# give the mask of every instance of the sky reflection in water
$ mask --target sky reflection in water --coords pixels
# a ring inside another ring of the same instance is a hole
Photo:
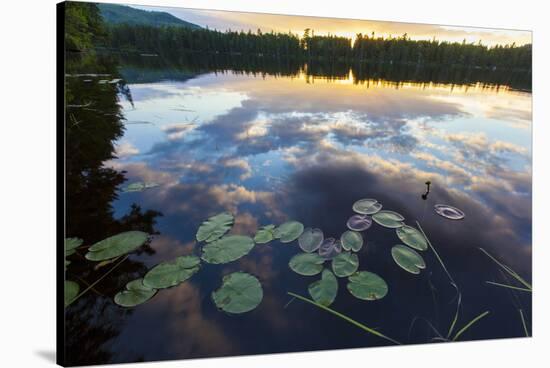
[[[530,298],[515,299],[506,291],[485,286],[484,280],[503,280],[498,271],[476,248],[483,246],[530,280],[531,266],[531,94],[499,88],[381,83],[353,84],[351,79],[331,81],[301,77],[246,76],[230,73],[204,74],[186,81],[165,81],[129,85],[135,106],[122,102],[127,125],[125,135],[117,144],[118,159],[105,163],[119,170],[126,170],[129,181],[153,181],[162,185],[141,193],[122,193],[114,207],[121,214],[133,202],[164,213],[157,226],[161,234],[151,244],[157,254],[138,256],[148,266],[179,255],[197,252],[194,236],[201,221],[226,209],[237,215],[233,233],[253,235],[259,226],[294,219],[323,230],[326,237],[339,237],[345,230],[353,202],[366,196],[378,199],[387,208],[403,214],[408,224],[420,221],[463,291],[462,325],[484,310],[491,310],[491,317],[464,338],[472,339],[522,336],[517,313],[518,302],[530,311]],[[384,341],[368,335],[334,317],[295,300],[286,308],[288,290],[307,296],[307,286],[317,278],[296,275],[286,266],[291,256],[299,251],[297,242],[287,245],[274,242],[256,246],[250,255],[228,265],[207,265],[189,282],[162,292],[132,313],[119,337],[108,343],[117,361],[164,359],[384,345]],[[418,277],[407,274],[391,261],[390,247],[400,242],[392,230],[375,225],[365,233],[366,245],[360,252],[360,269],[378,273],[388,281],[390,292],[382,301],[366,303],[349,296],[345,280],[339,280],[339,293],[333,307],[405,343],[429,342],[432,336],[425,325],[410,326],[414,317],[424,317],[445,332],[454,312],[453,291],[432,255],[424,253],[429,268]],[[256,310],[241,316],[229,316],[217,311],[209,296],[221,283],[222,275],[239,270],[256,274],[264,287],[264,300]],[[452,222],[436,215],[432,207],[439,202],[463,209],[467,219]],[[429,179],[432,183],[428,201],[421,200]]]

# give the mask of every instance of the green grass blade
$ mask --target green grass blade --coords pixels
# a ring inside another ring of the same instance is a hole
[[[517,310],[519,311],[520,316],[522,324],[525,334],[526,337],[528,337],[530,336],[527,328],[525,320],[522,309]]]
[[[498,283],[490,281],[486,281],[487,284],[495,285],[496,286],[508,288],[520,291],[528,292],[532,292],[532,290],[531,289],[523,288],[505,284]]]
[[[526,281],[518,274],[509,267],[505,265],[499,261],[490,254],[484,249],[482,248],[478,248],[485,254],[498,265],[511,276],[530,290],[532,290],[532,285],[530,284]]]
[[[449,339],[453,331],[458,319],[461,303],[461,294],[459,291],[458,298],[458,299],[456,311],[454,318],[450,326],[449,330],[447,334],[447,339]]]
[[[373,329],[368,327],[357,321],[334,310],[330,308],[317,303],[316,302],[291,292],[287,292],[287,294],[305,302],[312,304],[328,312],[329,312],[346,321],[367,332],[382,338],[391,342],[395,344],[400,345],[401,343],[391,338],[386,336],[379,332]]]
[[[283,309],[286,309],[295,299],[295,297],[291,298],[284,306]]]
[[[478,321],[483,318],[490,313],[488,312],[490,311],[486,311],[481,314],[473,319],[466,325],[460,330],[457,333],[452,340],[452,341],[456,341],[462,334],[474,324]]]
[[[461,294],[459,289],[456,283],[447,268],[442,259],[428,238],[418,221],[416,221],[417,226],[422,233],[428,244],[430,248],[433,252],[443,269],[447,275],[450,281],[452,286],[456,289],[458,298],[456,312],[453,320],[449,328],[447,335],[447,339],[449,339],[456,325],[459,315],[460,308],[461,304]]]
[[[416,223],[419,229],[422,233],[428,244],[430,248],[434,253],[436,257],[441,265],[443,269],[451,281],[454,287],[458,289],[454,280],[450,273],[446,267],[443,261],[429,240],[418,221],[416,221]]]

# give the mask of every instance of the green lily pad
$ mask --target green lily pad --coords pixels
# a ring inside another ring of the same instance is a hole
[[[264,244],[269,242],[273,240],[274,239],[273,232],[274,228],[275,230],[275,225],[266,225],[268,226],[264,226],[259,229],[254,237],[254,242],[257,244]]]
[[[122,189],[123,192],[139,192],[144,190],[145,189],[145,185],[141,182],[135,182],[137,183],[132,183],[128,184],[125,188]]]
[[[101,261],[114,258],[131,252],[142,246],[147,241],[148,235],[147,233],[139,231],[127,231],[105,239],[91,246],[85,256],[88,260],[95,261]]]
[[[203,248],[203,253],[201,257],[204,261],[213,264],[222,264],[231,262],[240,258],[249,253],[255,245],[253,239],[247,236],[235,235],[229,235],[210,243],[206,244]]]
[[[208,243],[216,240],[220,238],[229,231],[232,226],[234,222],[234,216],[231,214],[226,212],[210,217],[209,219],[202,223],[197,232],[196,237],[197,241],[204,241]]]
[[[66,280],[65,282],[64,289],[64,300],[65,306],[69,305],[72,300],[78,295],[80,289],[79,285],[75,282]]]
[[[316,229],[306,228],[303,232],[298,239],[298,242],[301,249],[306,252],[311,253],[319,249],[324,239],[323,233],[320,229]]]
[[[332,261],[332,269],[335,275],[339,277],[347,277],[351,275],[357,271],[359,264],[359,260],[357,255],[353,253],[347,252],[343,252],[336,256]]]
[[[291,258],[289,262],[289,267],[295,272],[301,275],[309,276],[319,274],[322,270],[325,259],[321,257],[318,253],[299,253]]]
[[[372,219],[380,225],[389,228],[398,228],[403,226],[404,217],[398,213],[391,211],[383,210],[373,215],[372,214]]]
[[[83,244],[83,240],[78,238],[66,238],[64,243],[65,245],[65,256],[69,256],[75,253],[77,247],[78,247]]]
[[[341,241],[333,238],[328,238],[323,241],[318,251],[319,255],[326,260],[330,260],[342,252],[342,246]]]
[[[180,256],[173,260],[160,263],[147,272],[143,280],[143,285],[151,289],[161,289],[175,286],[185,281],[200,270],[200,259],[195,256]]]
[[[135,182],[128,184],[124,189],[123,187],[122,192],[140,192],[145,190],[148,189],[156,187],[160,185],[158,183],[150,182]]]
[[[224,277],[221,287],[212,293],[212,298],[216,306],[220,309],[228,313],[236,314],[248,312],[256,308],[261,302],[263,298],[263,291],[259,280],[255,277],[247,273],[241,272],[235,272]]]
[[[426,265],[422,257],[417,252],[410,248],[406,246],[398,244],[394,246],[391,251],[393,259],[400,267],[409,272],[415,274],[419,274],[421,269],[425,269]]]
[[[425,238],[421,232],[415,228],[407,225],[403,225],[405,226],[396,229],[397,235],[402,242],[411,247],[418,250],[423,251],[427,250],[428,244]]]
[[[373,273],[366,271],[361,271],[354,274],[348,278],[349,282],[347,287],[351,294],[357,298],[364,300],[376,300],[381,299],[388,293],[388,287],[385,281],[379,276]]]
[[[373,199],[363,199],[356,201],[353,205],[353,210],[359,214],[370,215],[377,213],[382,207],[382,206],[377,200]]]
[[[121,291],[115,295],[114,300],[117,305],[124,307],[133,307],[141,304],[149,300],[156,294],[157,290],[148,287],[143,284],[143,279],[140,278],[129,282],[126,286],[126,290]]]
[[[348,251],[351,250],[355,252],[357,252],[362,248],[363,244],[363,239],[360,233],[354,231],[348,230],[342,234],[340,239],[342,244],[343,249]]]
[[[316,281],[309,285],[308,291],[314,301],[322,305],[327,306],[331,305],[335,299],[338,291],[338,283],[336,278],[333,273],[329,270],[325,268],[322,273],[321,279]]]
[[[284,223],[278,227],[273,231],[274,238],[280,239],[281,243],[288,243],[293,241],[299,238],[299,236],[303,233],[304,227],[300,222],[294,221],[289,221]]]

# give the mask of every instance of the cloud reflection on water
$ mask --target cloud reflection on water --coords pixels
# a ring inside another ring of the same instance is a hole
[[[200,100],[199,96],[228,93],[242,97],[216,116],[201,115],[192,123],[180,123],[189,117],[189,113],[182,113],[181,119],[163,123],[160,128],[163,139],[150,138],[150,150],[107,163],[125,171],[131,180],[154,181],[161,185],[132,197],[145,207],[159,209],[165,215],[159,225],[162,234],[154,243],[160,260],[197,251],[194,239],[196,228],[207,217],[225,210],[233,212],[237,218],[233,232],[253,235],[259,226],[294,218],[310,226],[322,228],[326,235],[337,237],[344,231],[353,201],[363,197],[375,197],[387,208],[403,213],[411,225],[418,218],[449,262],[452,271],[465,274],[465,279],[478,281],[487,275],[476,247],[485,247],[517,270],[529,275],[531,270],[531,193],[530,140],[523,135],[530,112],[530,95],[509,91],[437,86],[418,88],[411,84],[400,88],[373,83],[369,86],[318,82],[309,85],[299,78],[256,78],[227,74],[219,76],[205,75],[177,86],[182,94]],[[196,283],[187,283],[156,298],[151,309],[167,314],[168,334],[179,356],[221,355],[249,350],[256,342],[246,341],[250,346],[238,346],[225,326],[234,323],[206,308],[208,294],[219,282],[221,274],[240,269],[257,275],[264,285],[265,299],[257,313],[250,317],[257,325],[283,331],[298,329],[301,322],[291,322],[283,307],[287,300],[277,284],[287,279],[280,273],[287,263],[278,261],[272,246],[257,246],[253,255],[205,276]],[[457,206],[467,214],[463,222],[454,222],[438,217],[431,209],[436,202]],[[134,95],[138,115],[141,98],[158,98],[158,111],[149,103],[145,114],[163,113],[162,93]],[[420,200],[427,179],[433,183],[428,202]],[[140,134],[137,127],[130,126],[125,137],[130,142]],[[389,240],[376,238],[377,251],[391,245]],[[200,333],[186,340],[179,338],[191,329]],[[182,103],[194,110],[200,111],[182,97]],[[210,350],[199,350],[210,345]]]

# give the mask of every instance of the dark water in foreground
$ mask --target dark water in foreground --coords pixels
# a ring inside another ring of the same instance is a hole
[[[523,309],[531,330],[531,295],[489,285],[485,281],[512,283],[477,247],[483,247],[530,281],[531,270],[531,93],[504,86],[416,81],[359,80],[351,73],[323,78],[322,73],[242,73],[165,67],[157,58],[145,67],[88,55],[70,62],[67,71],[67,236],[82,237],[87,245],[124,230],[137,229],[154,234],[151,241],[84,297],[67,309],[67,360],[72,364],[126,362],[376,346],[388,343],[298,299],[290,303],[289,291],[308,297],[307,286],[320,276],[301,276],[288,269],[288,260],[300,251],[296,243],[257,245],[249,255],[226,265],[205,265],[192,279],[176,287],[159,292],[151,301],[132,309],[119,308],[111,299],[128,281],[144,275],[148,268],[180,255],[201,253],[194,239],[198,226],[208,217],[223,211],[232,211],[236,219],[231,233],[253,235],[259,226],[293,219],[323,230],[325,237],[339,237],[352,213],[352,203],[363,197],[376,198],[386,208],[403,214],[410,226],[418,220],[445,262],[463,295],[458,329],[485,310],[491,313],[461,336],[461,340],[487,339],[525,336],[518,310]],[[394,263],[389,249],[400,242],[393,230],[374,225],[363,234],[367,244],[360,252],[360,270],[371,270],[384,278],[390,287],[386,298],[372,302],[356,299],[346,290],[347,279],[339,279],[339,294],[331,307],[405,344],[427,343],[448,330],[456,309],[455,292],[431,251],[422,253],[428,267],[418,275],[408,274]],[[243,315],[229,315],[217,310],[210,297],[225,274],[240,270],[256,275],[263,286],[264,299],[257,309]],[[110,266],[97,270],[75,254],[66,276],[84,287],[101,276]],[[439,202],[463,209],[466,219],[452,222],[435,214],[432,207]],[[160,184],[142,192],[122,193],[122,187],[137,181]],[[427,179],[433,183],[427,200],[421,199]]]

